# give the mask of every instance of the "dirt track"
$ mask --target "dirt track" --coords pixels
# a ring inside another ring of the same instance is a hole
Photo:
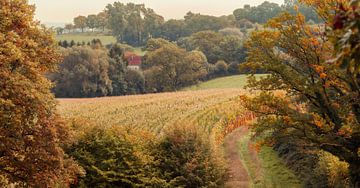
[[[239,138],[240,138],[248,133],[249,129],[244,126],[239,128],[229,135],[225,140],[224,146],[229,169],[229,179],[226,184],[225,187],[232,188],[245,188],[249,187],[250,182],[250,178],[247,171],[244,166],[243,162],[242,162],[238,152],[239,152],[238,145],[237,145]]]

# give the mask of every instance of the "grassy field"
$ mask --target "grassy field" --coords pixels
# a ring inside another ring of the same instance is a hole
[[[270,148],[266,146],[262,147],[260,151],[257,156],[258,156],[260,166],[258,166],[253,160],[250,150],[251,144],[253,144],[250,133],[238,140],[238,144],[239,152],[245,167],[247,170],[250,177],[251,187],[260,187],[258,188],[267,187],[281,187],[298,188],[303,187],[298,177],[283,164],[278,156],[275,151]]]
[[[78,42],[84,42],[86,43],[91,41],[94,39],[100,39],[103,45],[112,44],[110,43],[115,43],[116,41],[115,37],[101,34],[91,33],[76,33],[74,34],[69,34],[57,35],[56,38],[58,41],[62,41],[66,40],[70,42],[72,40],[73,40],[77,43]]]
[[[214,79],[206,82],[203,82],[193,86],[185,88],[184,90],[187,91],[197,90],[216,89],[238,88],[242,89],[247,83],[247,75],[234,75],[236,76],[231,76]],[[258,77],[265,76],[260,74],[256,76]]]

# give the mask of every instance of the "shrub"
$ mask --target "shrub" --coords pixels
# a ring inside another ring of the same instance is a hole
[[[228,66],[225,61],[218,61],[215,65],[215,74],[218,75],[226,75],[228,72]]]
[[[145,78],[142,72],[141,72],[137,70],[128,70],[126,73],[125,78],[126,83],[127,81],[127,94],[140,94],[145,92]]]
[[[193,126],[174,126],[164,132],[163,136],[153,149],[153,155],[155,160],[154,167],[160,171],[159,177],[167,182],[170,187],[220,187],[224,182],[224,168],[214,155],[208,138],[203,135]]]
[[[101,128],[96,126],[90,127],[79,126],[76,128],[86,129],[84,132],[83,130],[75,132],[79,134],[79,138],[76,138],[73,144],[66,149],[67,153],[72,157],[77,160],[80,165],[86,170],[86,176],[79,178],[78,187],[133,187],[144,186],[145,184],[146,175],[144,166],[144,162],[137,150],[137,144],[129,140],[126,135],[126,131],[119,130],[114,127],[110,128]]]

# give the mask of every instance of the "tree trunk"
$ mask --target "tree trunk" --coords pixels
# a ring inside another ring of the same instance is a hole
[[[349,171],[351,179],[351,180],[353,187],[358,188],[360,188],[360,159],[355,161],[354,161],[351,163],[349,163]]]

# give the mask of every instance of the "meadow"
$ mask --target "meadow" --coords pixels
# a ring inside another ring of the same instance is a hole
[[[66,40],[69,42],[74,39],[75,43],[80,42],[80,43],[84,42],[86,43],[90,42],[94,39],[100,39],[103,45],[107,45],[116,42],[116,38],[110,35],[99,34],[93,33],[72,33],[68,34],[56,35],[56,40],[58,41],[62,41]]]
[[[233,76],[222,77],[203,82],[202,82],[196,85],[184,88],[183,90],[188,91],[202,90],[211,89],[223,89],[236,88],[243,89],[244,87],[247,83],[247,76],[249,75],[235,75]],[[256,75],[256,78],[259,78],[265,75],[266,74],[260,74]]]

